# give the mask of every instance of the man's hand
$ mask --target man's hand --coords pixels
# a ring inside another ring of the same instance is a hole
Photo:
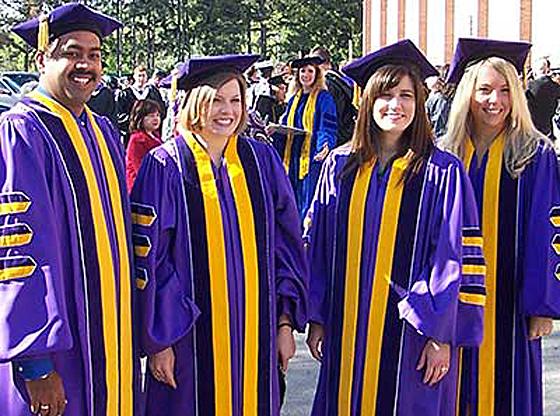
[[[308,336],[306,342],[310,351],[311,355],[316,359],[320,361],[322,360],[323,356],[322,348],[324,340],[324,329],[322,325],[315,323],[311,323],[309,327]]]
[[[64,388],[62,380],[57,372],[53,371],[45,378],[38,379],[25,382],[26,387],[30,400],[31,413],[43,416],[54,416],[63,415],[66,407],[66,400]]]
[[[281,370],[285,373],[287,371],[288,367],[289,360],[295,355],[296,349],[295,339],[290,326],[283,326],[278,329],[277,340],[277,346],[279,362]]]
[[[174,350],[170,347],[169,347],[149,357],[148,361],[150,370],[154,378],[160,382],[167,384],[175,390],[177,387],[174,375],[175,359]]]
[[[315,161],[322,161],[328,156],[329,152],[329,147],[326,145],[324,145],[320,152],[315,155],[313,159]]]
[[[425,367],[423,382],[432,386],[436,384],[448,373],[450,364],[450,348],[449,344],[440,343],[430,338],[426,343],[422,352],[416,369],[420,370]]]
[[[544,317],[534,317],[529,317],[528,339],[532,341],[551,334],[553,327],[553,322],[552,318]]]

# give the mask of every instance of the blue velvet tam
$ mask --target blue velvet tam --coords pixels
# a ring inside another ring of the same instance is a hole
[[[502,41],[478,38],[459,38],[455,50],[446,81],[450,83],[458,83],[461,79],[466,69],[480,61],[492,57],[498,57],[509,61],[516,69],[518,73],[522,73],[530,49],[532,45],[526,42],[518,42]]]
[[[189,90],[203,84],[204,80],[214,74],[224,72],[232,72],[241,74],[258,61],[260,55],[255,54],[247,55],[232,54],[225,55],[198,57],[191,58],[182,64],[178,69],[177,73],[169,76],[163,79],[160,85],[166,88],[170,88],[173,81],[173,76],[177,77],[177,88],[183,90]]]
[[[342,71],[356,82],[360,87],[364,88],[370,78],[377,70],[386,65],[402,65],[414,68],[423,81],[430,76],[436,76],[439,74],[436,68],[431,64],[420,50],[416,47],[412,41],[405,39],[377,50],[354,61],[342,68]]]
[[[122,27],[122,23],[111,17],[97,11],[80,3],[68,3],[55,8],[49,13],[18,24],[13,27],[12,31],[20,37],[27,43],[34,48],[41,50],[49,43],[63,35],[75,31],[88,31],[96,34],[101,39],[109,35],[115,30]]]

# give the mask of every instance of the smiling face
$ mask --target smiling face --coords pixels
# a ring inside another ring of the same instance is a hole
[[[490,132],[497,135],[505,126],[507,118],[511,111],[511,105],[510,89],[505,77],[501,74],[489,64],[484,64],[479,70],[470,103],[470,112],[472,117],[475,130],[481,132]]]
[[[299,80],[305,92],[307,92],[311,90],[316,79],[316,75],[317,69],[312,65],[305,65],[298,70],[298,74]]]
[[[381,131],[381,136],[384,137],[392,136],[398,139],[412,122],[416,111],[415,94],[413,83],[409,76],[405,75],[401,79],[398,85],[381,93],[375,100],[373,104],[373,119]]]
[[[161,119],[159,111],[155,111],[146,115],[143,119],[142,124],[143,130],[148,133],[152,133],[156,131],[159,127],[161,122]]]
[[[51,96],[76,114],[80,114],[100,80],[102,73],[100,39],[96,34],[86,31],[76,31],[63,35],[54,42],[54,49],[37,55],[37,63],[41,76],[41,83]]]
[[[224,84],[217,90],[213,101],[211,105],[203,127],[200,133],[203,138],[208,141],[215,140],[226,140],[235,133],[241,121],[243,113],[243,102],[241,96],[242,92],[239,83],[238,79],[231,79]]]

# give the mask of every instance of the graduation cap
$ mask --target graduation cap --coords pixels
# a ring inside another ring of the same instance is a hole
[[[439,74],[436,68],[429,62],[421,51],[416,47],[412,41],[405,39],[393,44],[389,45],[358,59],[343,67],[342,71],[356,82],[360,87],[364,88],[371,76],[380,68],[386,65],[403,65],[415,67],[418,73],[423,80],[431,76]]]
[[[261,61],[256,63],[255,66],[255,68],[261,70],[270,69],[274,68],[274,64],[272,60],[264,60],[266,61]]]
[[[241,74],[257,61],[261,55],[238,55],[233,54],[226,55],[199,57],[189,59],[179,67],[175,74],[167,77],[162,80],[160,86],[170,88],[173,82],[175,76],[178,89],[189,90],[199,85],[203,80],[216,73],[225,72],[232,72]]]
[[[303,67],[307,65],[319,65],[325,62],[325,59],[319,56],[313,55],[311,56],[307,56],[305,57],[292,60],[290,63],[291,68],[299,68]]]
[[[284,73],[274,74],[272,75],[268,81],[270,85],[276,86],[283,85],[287,85],[287,84],[284,78],[287,74],[286,72],[282,72]]]
[[[455,50],[446,81],[452,83],[458,83],[468,67],[482,60],[493,56],[502,58],[512,63],[519,73],[522,73],[527,56],[532,45],[526,42],[519,42],[501,41],[488,39],[466,38],[459,38]]]
[[[49,13],[34,18],[28,21],[18,24],[12,28],[12,31],[22,38],[29,45],[43,52],[49,43],[55,39],[67,33],[81,30],[93,32],[101,39],[107,36],[117,29],[123,27],[122,23],[115,19],[102,13],[96,11],[80,3],[68,3],[54,9]]]

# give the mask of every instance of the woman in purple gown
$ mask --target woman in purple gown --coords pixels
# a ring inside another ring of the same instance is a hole
[[[472,189],[459,159],[434,147],[432,135],[424,109],[426,95],[421,81],[436,71],[411,41],[405,40],[379,50],[343,68],[364,90],[353,139],[349,144],[334,150],[325,162],[311,208],[305,221],[311,271],[310,292],[310,327],[308,344],[313,355],[322,362],[312,414],[318,416],[379,415],[419,416],[454,415],[457,374],[457,346],[478,344],[481,340],[482,306],[484,302],[484,262],[481,251],[482,244]]]
[[[141,346],[149,361],[147,388],[147,415],[181,416],[186,415],[279,416],[280,409],[278,367],[285,371],[295,348],[292,329],[303,330],[307,319],[307,269],[294,195],[280,159],[271,146],[239,135],[246,119],[245,82],[240,74],[259,58],[253,55],[229,55],[191,59],[182,68],[177,86],[187,91],[185,105],[181,112],[177,137],[152,151],[145,157],[131,194],[133,215],[137,281],[140,290]]]

